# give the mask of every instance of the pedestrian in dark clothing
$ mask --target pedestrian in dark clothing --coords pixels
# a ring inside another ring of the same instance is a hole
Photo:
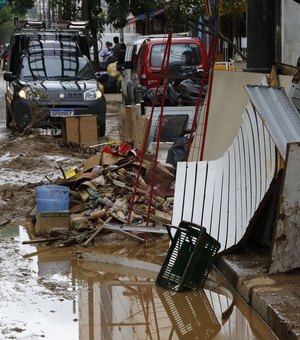
[[[121,43],[120,45],[120,49],[118,55],[118,63],[123,64],[125,60],[126,47],[125,43]]]
[[[114,44],[115,44],[113,48],[113,56],[116,62],[118,59],[118,55],[121,48],[121,45],[119,41],[119,37],[117,36],[116,35],[113,39]]]

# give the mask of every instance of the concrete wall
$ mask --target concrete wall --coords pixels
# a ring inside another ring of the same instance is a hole
[[[266,75],[260,73],[240,72],[234,72],[215,70],[214,75],[212,93],[206,137],[204,151],[204,160],[213,160],[223,156],[232,143],[237,134],[242,122],[242,114],[249,100],[244,88],[245,85],[260,85]],[[197,136],[193,143],[189,160],[198,160],[200,146]],[[288,90],[291,84],[291,76],[279,76],[280,86]],[[201,135],[199,132],[197,135]]]

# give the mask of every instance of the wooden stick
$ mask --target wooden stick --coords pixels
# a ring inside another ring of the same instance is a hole
[[[51,238],[47,238],[37,239],[25,241],[22,242],[22,244],[32,244],[36,243],[45,242],[58,240],[61,238],[59,237],[55,237]]]
[[[97,229],[89,238],[89,239],[84,242],[83,245],[85,247],[99,234],[104,227],[103,223],[101,226],[100,224],[100,226],[95,229]],[[113,217],[109,217],[105,222],[110,222]]]
[[[96,228],[96,230],[83,244],[84,247],[88,246],[91,241],[100,233],[103,228],[103,225],[100,225],[100,226]]]

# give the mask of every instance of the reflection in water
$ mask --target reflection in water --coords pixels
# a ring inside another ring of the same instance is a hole
[[[9,237],[0,229],[0,240],[2,247],[0,257],[6,254],[10,259],[12,265],[10,269],[5,261],[0,262],[1,275],[0,324],[0,339],[30,339],[43,338],[50,339],[79,340],[162,339],[245,339],[274,338],[271,333],[255,315],[251,315],[252,325],[244,316],[240,309],[235,308],[227,321],[222,325],[222,314],[232,302],[224,295],[207,290],[179,293],[155,287],[156,273],[129,267],[112,265],[106,263],[78,260],[75,253],[71,248],[61,249],[46,247],[38,248],[20,244],[23,240],[28,238],[24,228],[20,227],[16,230],[10,230]],[[121,251],[115,244],[111,249]],[[151,258],[154,254],[146,255]]]
[[[221,327],[208,299],[207,299],[205,291],[201,289],[192,292],[179,294],[172,291],[160,289],[158,291],[160,298],[169,317],[172,325],[180,339],[212,339],[220,331]]]

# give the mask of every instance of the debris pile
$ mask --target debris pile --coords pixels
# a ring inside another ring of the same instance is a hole
[[[70,212],[49,212],[36,214],[35,233],[36,237],[41,237],[40,242],[58,241],[60,246],[67,246],[74,244],[89,245],[100,234],[104,236],[113,232],[139,242],[144,242],[146,233],[168,234],[165,226],[171,223],[175,180],[174,167],[168,164],[158,163],[155,172],[155,184],[153,187],[153,155],[147,153],[142,161],[138,151],[129,144],[125,143],[116,144],[112,143],[104,146],[100,152],[87,159],[79,168],[75,167],[65,172],[61,169],[64,179],[59,179],[59,184],[70,187]],[[38,238],[36,238],[30,242],[39,242]],[[55,217],[55,223],[51,223],[51,218],[53,222]]]

